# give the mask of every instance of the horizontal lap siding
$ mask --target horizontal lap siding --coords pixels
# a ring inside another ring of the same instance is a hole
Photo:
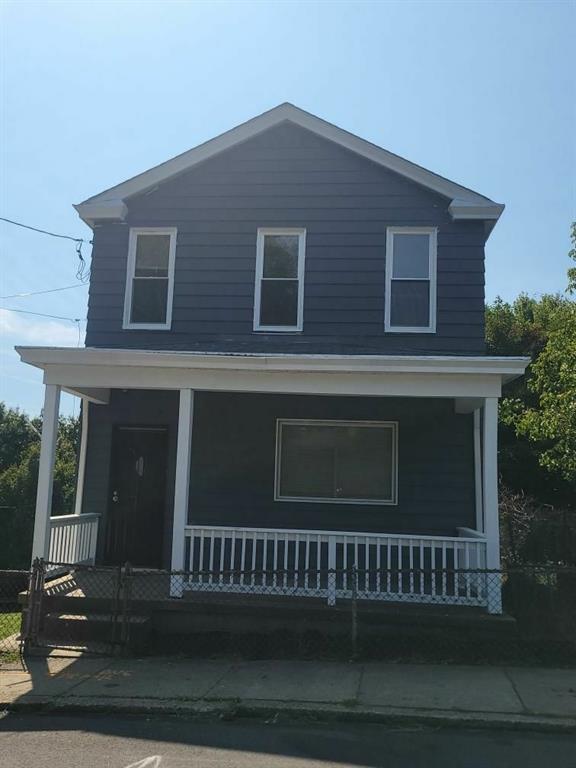
[[[189,520],[193,524],[416,533],[438,535],[454,535],[457,526],[474,526],[474,473],[472,416],[455,414],[453,401],[389,398],[341,398],[197,393],[195,403]],[[397,420],[399,424],[399,462],[398,505],[349,505],[322,503],[274,502],[274,466],[276,418],[351,419]]]
[[[286,124],[266,132],[129,202],[128,224],[108,224],[95,228],[87,345],[144,348],[343,353],[479,354],[483,353],[484,239],[482,222],[452,222],[447,210],[449,201],[296,126]],[[438,226],[438,330],[436,334],[384,334],[385,228],[396,225]],[[301,334],[254,334],[252,330],[257,227],[295,226],[307,229],[304,330]],[[177,226],[178,232],[172,331],[166,332],[121,330],[129,226]]]

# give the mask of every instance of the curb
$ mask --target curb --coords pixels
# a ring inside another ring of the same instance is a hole
[[[295,702],[236,700],[219,701],[168,699],[159,700],[139,699],[97,699],[74,701],[71,696],[57,701],[39,697],[36,701],[0,704],[2,710],[14,713],[89,714],[160,715],[207,719],[231,720],[243,718],[265,719],[269,723],[273,724],[283,719],[305,719],[320,722],[356,722],[389,725],[448,727],[473,729],[528,730],[532,732],[576,734],[576,719],[572,718],[524,714],[510,714],[496,713],[363,707],[346,707],[336,704],[321,704],[313,705]]]

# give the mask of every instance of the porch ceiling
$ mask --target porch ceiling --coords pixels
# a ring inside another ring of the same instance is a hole
[[[122,349],[32,347],[17,347],[21,361],[44,370],[44,383],[60,385],[68,391],[101,403],[107,402],[109,389],[190,389],[199,390],[341,395],[472,398],[500,396],[502,384],[522,375],[530,358],[512,357],[385,356],[229,354]]]

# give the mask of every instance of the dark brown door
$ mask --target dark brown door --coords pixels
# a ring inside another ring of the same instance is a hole
[[[118,427],[114,430],[112,445],[105,560],[107,564],[120,564],[128,561],[134,566],[160,568],[162,564],[162,549],[166,499],[167,447],[167,427]]]

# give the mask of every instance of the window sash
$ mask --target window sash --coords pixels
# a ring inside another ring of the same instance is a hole
[[[362,421],[277,419],[276,434],[275,477],[275,501],[286,501],[308,503],[352,504],[363,505],[397,505],[398,471],[398,423],[393,421]],[[345,427],[350,427],[362,429],[384,429],[391,432],[391,465],[385,469],[390,472],[391,492],[389,498],[380,499],[363,497],[357,498],[338,496],[308,496],[283,494],[281,489],[282,477],[283,426],[307,426],[332,428]]]
[[[436,276],[437,254],[437,229],[430,227],[390,227],[387,229],[386,258],[385,315],[385,331],[403,333],[436,333]],[[428,321],[427,325],[393,325],[392,320],[392,296],[395,283],[412,282],[428,283],[428,302],[429,306]],[[428,277],[394,277],[394,246],[395,238],[415,234],[428,236],[429,242]]]
[[[301,331],[303,326],[304,274],[305,244],[306,229],[296,228],[259,228],[257,234],[256,271],[255,276],[254,308],[253,331],[288,332]],[[263,282],[282,282],[284,281],[297,282],[297,317],[295,325],[284,325],[266,324],[261,322],[262,286]],[[264,249],[266,236],[298,236],[298,262],[296,275],[292,277],[264,277]]]
[[[171,328],[174,282],[175,257],[177,228],[130,228],[129,240],[123,322],[123,329],[158,330],[167,330]],[[164,281],[166,285],[166,313],[163,321],[132,321],[133,312],[134,287],[137,282],[144,281]],[[169,242],[168,269],[166,275],[136,275],[136,256],[139,237],[154,236],[155,235],[168,235],[170,238]]]

